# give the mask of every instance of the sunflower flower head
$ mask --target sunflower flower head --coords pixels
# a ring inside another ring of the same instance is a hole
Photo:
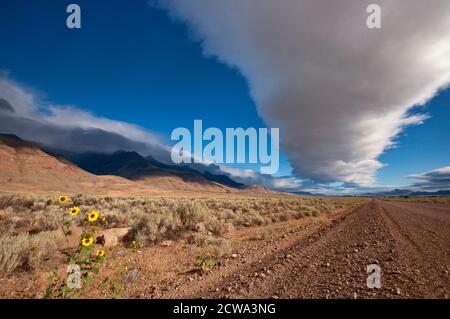
[[[65,195],[60,195],[58,199],[60,203],[64,204],[68,202],[69,198],[69,197]]]
[[[98,219],[99,215],[100,214],[96,211],[91,211],[88,215],[88,219],[90,222],[94,222]]]
[[[94,243],[94,238],[91,236],[87,236],[89,237],[84,237],[81,242],[83,246],[88,247],[92,246]]]
[[[74,216],[78,215],[79,211],[80,213],[80,208],[78,207],[73,207],[69,208],[69,214],[70,216]]]
[[[104,214],[103,213],[100,215],[100,219],[104,222],[106,221],[106,218]]]
[[[99,257],[104,257],[105,255],[105,251],[102,249],[98,249],[96,253],[96,256]]]

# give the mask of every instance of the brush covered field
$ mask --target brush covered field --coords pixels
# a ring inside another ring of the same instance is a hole
[[[306,197],[294,196],[233,196],[184,198],[170,197],[110,197],[41,195],[37,196],[4,194],[0,196],[0,297],[12,298],[152,298],[165,297],[185,280],[204,282],[208,277],[219,276],[229,263],[245,257],[246,251],[251,253],[254,243],[275,241],[285,230],[302,225],[314,225],[328,220],[329,216],[358,207],[369,200],[361,198]],[[79,265],[80,289],[71,288],[67,278],[74,274],[67,270],[67,265]]]

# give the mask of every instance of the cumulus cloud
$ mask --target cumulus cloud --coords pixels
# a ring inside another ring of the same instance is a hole
[[[411,188],[416,189],[427,190],[431,191],[435,190],[450,189],[450,166],[446,166],[438,169],[433,170],[429,172],[409,175],[408,177],[418,181],[412,185]]]
[[[411,108],[425,103],[450,82],[450,0],[432,0],[425,2],[421,0],[400,1],[382,0],[375,1],[381,6],[382,28],[373,30],[366,28],[366,6],[374,1],[358,0],[331,1],[327,0],[214,0],[160,0],[158,5],[189,25],[193,33],[201,42],[205,55],[214,56],[224,63],[239,70],[247,80],[259,113],[270,127],[280,127],[281,148],[287,155],[296,176],[324,183],[337,181],[365,186],[374,184],[376,171],[384,165],[377,159],[386,149],[395,145],[395,138],[406,126],[423,123],[427,116],[422,114],[411,115]]]
[[[169,148],[162,137],[138,126],[127,123],[94,116],[88,112],[72,106],[66,106],[54,105],[39,98],[39,94],[30,89],[4,76],[0,80],[0,133],[7,133],[14,134],[28,141],[34,142],[48,147],[75,152],[93,151],[98,152],[113,152],[119,150],[136,151],[144,155],[152,154],[157,157],[167,159],[169,158]]]

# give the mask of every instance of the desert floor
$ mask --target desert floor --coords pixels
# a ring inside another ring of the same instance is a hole
[[[274,222],[233,227],[216,238],[211,238],[212,246],[217,245],[221,253],[214,253],[214,266],[206,272],[201,270],[195,262],[196,258],[204,253],[206,248],[198,245],[198,240],[203,234],[195,231],[184,232],[175,238],[160,240],[150,245],[132,248],[127,244],[121,244],[107,249],[107,256],[97,275],[93,276],[93,283],[83,283],[83,288],[69,293],[64,297],[79,298],[418,298],[448,298],[450,293],[450,206],[448,201],[432,202],[425,200],[395,200],[361,199],[332,208],[310,216],[298,218],[283,218]],[[43,298],[49,290],[50,264],[64,278],[64,261],[54,261],[34,269],[19,269],[14,272],[0,275],[0,296],[8,298]],[[381,267],[381,289],[368,289],[367,284],[367,267],[371,263]],[[46,297],[62,297],[52,293]],[[333,198],[334,204],[340,200]]]

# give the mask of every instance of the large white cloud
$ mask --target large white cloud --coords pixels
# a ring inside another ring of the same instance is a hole
[[[381,0],[336,0],[162,0],[157,2],[174,16],[189,24],[195,36],[202,41],[204,52],[239,70],[248,81],[259,112],[269,126],[280,127],[281,146],[292,164],[296,175],[321,182],[338,181],[370,186],[374,181],[376,172],[383,164],[377,159],[386,149],[395,144],[395,138],[406,126],[421,123],[427,116],[407,114],[412,107],[423,104],[450,82],[450,0],[415,0],[403,1]],[[369,3],[379,3],[382,11],[382,28],[369,30],[366,26],[366,8]]]

